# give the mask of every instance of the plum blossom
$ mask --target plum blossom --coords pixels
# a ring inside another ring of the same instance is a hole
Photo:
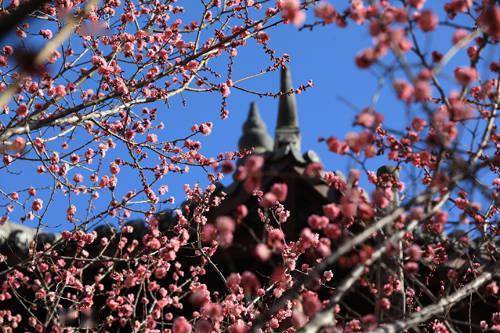
[[[233,241],[233,234],[235,230],[235,221],[231,217],[227,216],[222,216],[217,218],[216,222],[216,226],[218,234],[217,239],[221,246],[227,247],[231,245]]]
[[[418,25],[422,31],[427,32],[429,32],[435,30],[439,22],[439,19],[437,15],[433,11],[429,10],[423,10],[418,17],[418,22],[417,20]]]
[[[16,137],[11,143],[9,149],[10,149],[15,152],[22,152],[24,149],[26,145],[26,140],[22,137],[18,136],[20,137]]]
[[[178,317],[174,320],[174,324],[172,329],[173,333],[191,333],[192,329],[192,325],[188,322],[186,318],[182,316],[179,317]]]
[[[310,291],[306,291],[301,295],[302,297],[302,304],[304,311],[304,312],[308,317],[312,316],[320,310],[321,310],[322,306],[318,296],[317,293]]]
[[[225,83],[220,86],[220,91],[223,97],[226,98],[230,95],[231,91],[229,87],[226,83]]]
[[[459,67],[454,70],[455,79],[461,84],[463,85],[467,85],[477,80],[478,78],[478,74],[476,70],[476,69],[468,67]]]
[[[38,198],[34,200],[31,207],[33,211],[40,211],[43,207],[43,200],[39,198]]]
[[[16,111],[16,114],[21,117],[26,117],[28,115],[29,111],[27,105],[23,103],[24,104],[20,104]]]
[[[333,6],[329,2],[325,1],[321,1],[315,8],[315,16],[319,18],[325,22],[327,24],[334,23],[337,19],[338,14]]]
[[[330,220],[334,220],[338,217],[340,213],[340,209],[336,204],[332,203],[328,204],[323,206],[323,211],[324,215],[330,219]]]
[[[311,228],[316,229],[324,229],[329,223],[329,219],[325,216],[321,216],[313,214],[308,219],[308,223]]]
[[[288,191],[288,187],[286,183],[274,183],[271,188],[271,192],[276,196],[276,200],[282,202],[286,200],[287,195]]]
[[[255,247],[255,254],[258,259],[262,261],[266,261],[270,259],[272,253],[268,246],[266,244],[260,243]]]
[[[363,218],[368,219],[372,218],[374,213],[372,207],[366,202],[361,193],[358,189],[351,189],[346,192],[346,194],[342,197],[340,206],[342,214],[347,217],[354,217],[358,216]]]
[[[52,39],[52,37],[53,35],[51,30],[47,29],[43,29],[41,30],[40,31],[40,36],[41,34],[43,38],[48,39]]]
[[[306,15],[304,11],[305,10],[301,10],[301,5],[299,0],[279,0],[277,3],[281,13],[282,18],[290,22],[296,26],[299,26],[303,24],[306,18]]]

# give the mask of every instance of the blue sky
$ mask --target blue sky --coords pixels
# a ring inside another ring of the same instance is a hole
[[[291,61],[289,65],[295,86],[313,80],[315,86],[297,97],[303,151],[310,149],[317,151],[328,170],[339,170],[346,172],[351,166],[347,160],[327,151],[325,144],[317,142],[319,137],[337,136],[342,139],[347,132],[354,130],[352,124],[356,111],[352,106],[359,110],[371,104],[378,82],[374,75],[368,70],[359,70],[354,63],[354,56],[361,50],[371,45],[371,39],[365,28],[350,24],[347,29],[341,29],[334,25],[301,31],[291,25],[284,25],[269,31],[271,48],[279,54],[289,53]],[[158,104],[160,110],[159,115],[167,128],[162,132],[169,137],[160,139],[173,139],[188,134],[193,123],[212,121],[215,125],[211,136],[201,138],[204,155],[215,156],[218,152],[236,150],[242,124],[246,118],[250,102],[256,101],[272,136],[277,118],[278,102],[275,98],[261,98],[233,89],[228,100],[230,115],[227,120],[220,120],[220,96],[216,94],[184,93],[188,105],[183,106],[179,97],[170,101],[171,106],[168,110],[163,104]],[[257,72],[267,65],[266,56],[252,40],[246,47],[240,48],[233,72],[234,80]],[[395,102],[393,92],[385,85],[375,110],[385,115],[386,126],[400,129],[405,119],[405,108],[403,104]],[[40,176],[21,167],[12,167],[19,175],[2,175],[2,185],[5,190],[19,189],[19,182],[33,184],[47,184],[48,175]],[[169,185],[171,195],[175,196],[178,204],[184,199],[183,184],[199,182],[206,183],[206,179],[198,169],[182,176],[166,176],[162,183]],[[277,92],[279,87],[279,72],[274,72],[246,82],[242,85],[251,90]],[[441,32],[433,36],[434,40],[427,39],[424,45],[435,45],[440,52],[446,52],[451,46],[449,28],[440,28]],[[46,216],[49,221],[63,221],[68,203],[60,194]],[[122,177],[119,184],[122,189],[138,188],[137,177]],[[447,66],[447,70],[464,59],[463,52]],[[445,74],[441,80],[447,88],[453,81],[450,75]],[[368,165],[374,170],[385,161],[376,159]],[[338,8],[343,8],[343,1],[336,1]],[[226,63],[222,62],[215,65],[223,69]],[[122,152],[116,151],[114,155],[118,156]],[[60,229],[64,223],[54,228]]]

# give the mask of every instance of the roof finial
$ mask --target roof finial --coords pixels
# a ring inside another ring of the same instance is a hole
[[[267,131],[266,125],[265,124],[260,116],[259,110],[257,105],[255,102],[251,102],[249,113],[247,119],[243,125],[243,133],[238,143],[239,150],[254,148],[254,153],[263,153],[267,151],[271,151],[273,147],[273,140]]]
[[[278,118],[276,127],[275,150],[277,150],[285,146],[295,149],[300,153],[300,133],[298,125],[298,117],[295,97],[290,72],[287,67],[282,67],[281,74],[280,90],[282,94],[279,99],[279,103]]]

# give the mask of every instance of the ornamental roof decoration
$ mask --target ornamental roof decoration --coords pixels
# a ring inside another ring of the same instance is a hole
[[[238,149],[243,150],[253,149],[253,153],[263,153],[267,152],[272,151],[274,143],[272,138],[268,132],[266,125],[262,119],[257,105],[254,101],[250,106],[250,110],[247,119],[243,125],[243,132],[241,137],[238,143]]]

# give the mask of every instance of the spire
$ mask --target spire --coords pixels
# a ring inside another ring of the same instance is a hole
[[[298,125],[298,118],[295,95],[290,93],[293,89],[290,71],[286,67],[282,67],[281,74],[280,90],[282,94],[279,100],[278,118],[276,127],[275,150],[281,149],[283,147],[289,147],[296,150],[300,153],[300,133]]]
[[[267,151],[271,151],[273,147],[273,140],[267,131],[266,125],[261,118],[256,102],[251,102],[249,113],[247,119],[243,125],[243,133],[238,143],[239,150],[254,148],[254,153],[263,153]]]

